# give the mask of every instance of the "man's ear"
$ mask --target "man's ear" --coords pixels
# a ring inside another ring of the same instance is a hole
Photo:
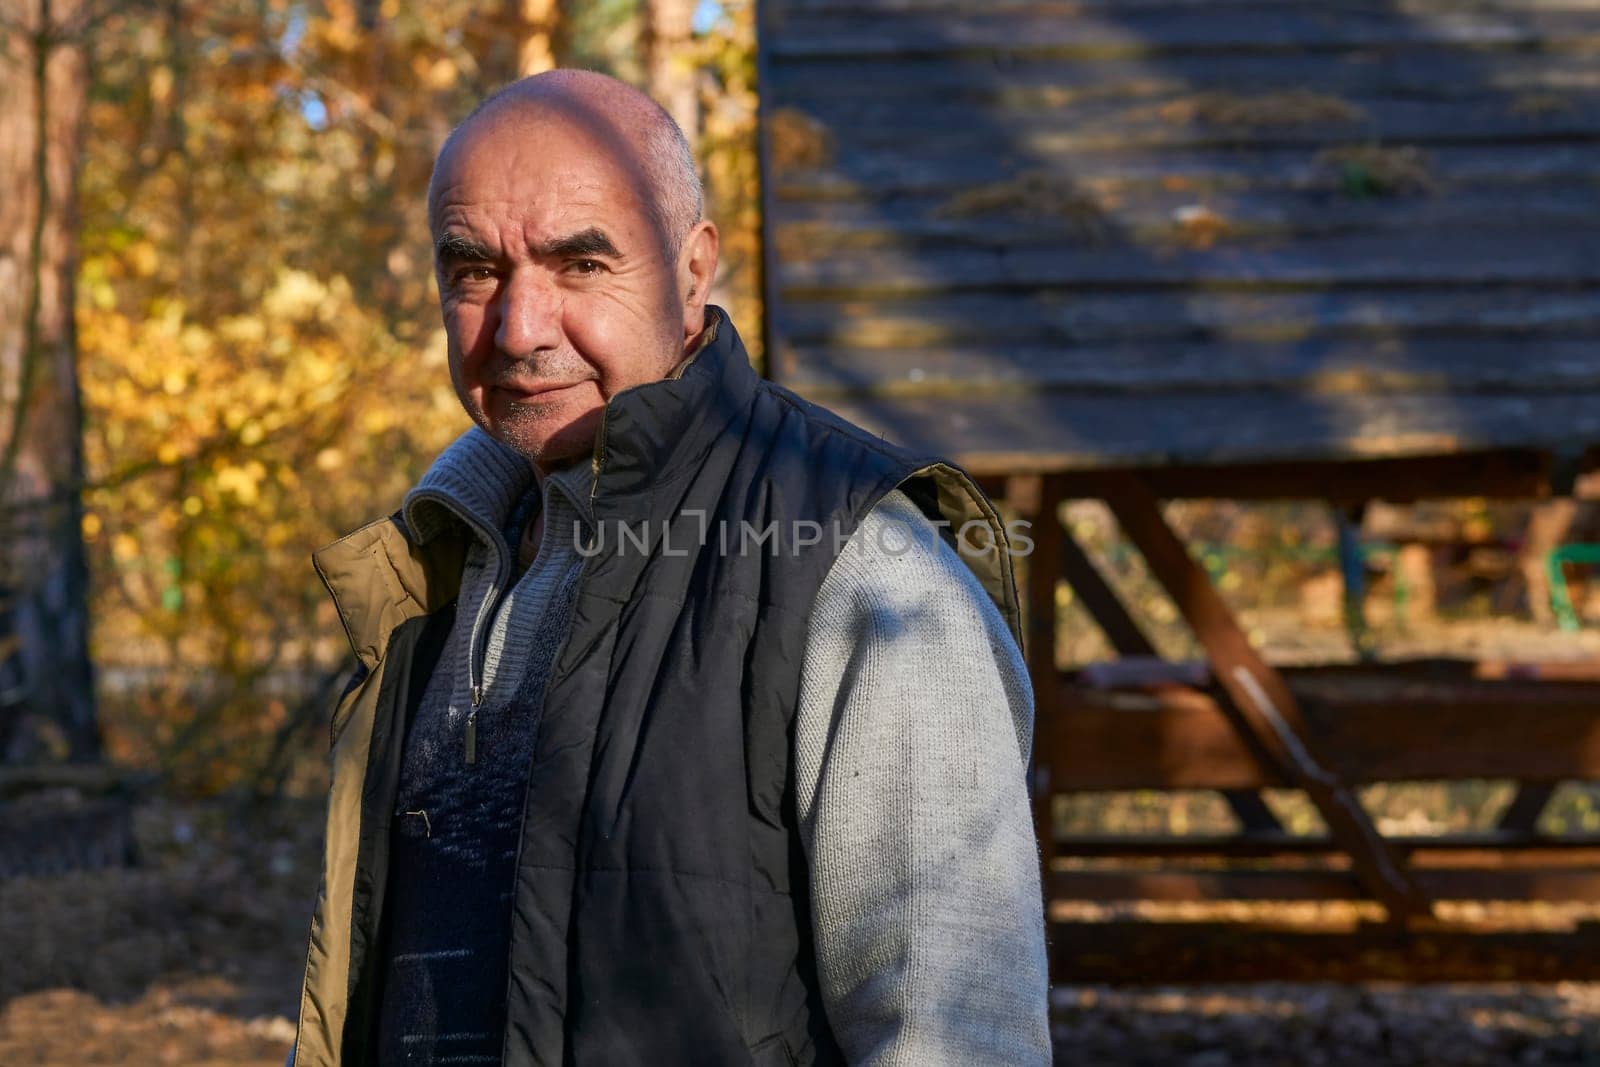
[[[717,269],[719,248],[719,235],[714,223],[702,219],[689,233],[684,241],[678,264],[678,278],[679,294],[683,300],[683,315],[684,337],[686,344],[701,333],[704,327],[705,309]]]

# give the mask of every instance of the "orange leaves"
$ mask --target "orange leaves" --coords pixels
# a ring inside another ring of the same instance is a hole
[[[413,67],[420,81],[432,89],[448,89],[455,84],[461,73],[457,64],[449,57],[438,57],[429,62],[422,56],[413,61]]]

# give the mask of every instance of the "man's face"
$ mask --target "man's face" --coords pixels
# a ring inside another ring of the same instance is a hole
[[[676,267],[649,210],[645,180],[621,147],[556,120],[521,117],[511,121],[488,118],[458,138],[436,179],[432,224],[436,246],[436,266],[453,383],[466,410],[480,427],[548,471],[590,455],[606,401],[622,389],[662,378],[685,354],[685,307],[676,287]]]

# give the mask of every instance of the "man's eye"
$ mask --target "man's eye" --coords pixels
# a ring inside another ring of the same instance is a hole
[[[484,266],[474,266],[458,269],[453,276],[453,282],[457,285],[470,285],[481,284],[490,280],[495,276],[491,268]]]
[[[605,270],[604,265],[594,260],[586,259],[572,261],[569,268],[575,273],[585,276],[599,274]]]

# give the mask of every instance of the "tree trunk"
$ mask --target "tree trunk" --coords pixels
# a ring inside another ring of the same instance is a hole
[[[54,754],[80,760],[96,758],[99,750],[87,640],[87,564],[81,535],[83,458],[73,310],[76,261],[76,188],[86,90],[82,0],[0,0],[0,211],[0,759]]]
[[[526,77],[552,69],[556,66],[561,13],[559,0],[516,0],[519,9],[521,26],[518,36],[517,78]]]
[[[696,69],[691,53],[694,0],[645,0],[645,46],[647,58],[648,91],[676,120],[692,146],[698,146],[699,112]]]

